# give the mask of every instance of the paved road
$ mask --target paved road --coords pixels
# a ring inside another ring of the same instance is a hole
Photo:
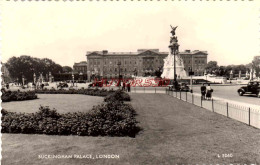
[[[241,103],[245,103],[257,105],[260,105],[260,99],[258,98],[254,95],[249,95],[239,96],[237,92],[237,90],[243,85],[212,85],[213,90],[214,88],[213,97],[221,98],[229,100],[236,101]],[[145,87],[145,90],[144,87],[133,87],[132,89],[132,93],[165,93],[165,87],[156,87],[156,90],[155,87]],[[193,90],[195,94],[196,93],[200,94],[200,86],[196,85],[197,86],[193,86]],[[117,88],[113,87],[116,89],[119,89]]]
[[[237,90],[242,86],[240,85],[235,85],[231,86],[232,85],[228,86],[212,86],[213,90],[214,90],[213,95],[213,96],[230,100],[236,101],[243,102],[251,104],[260,105],[260,98],[258,98],[254,95],[250,95],[240,96],[238,95]],[[194,86],[193,89],[195,93],[200,93],[200,86]]]

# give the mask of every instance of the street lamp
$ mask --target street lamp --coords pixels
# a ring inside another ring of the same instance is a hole
[[[72,86],[74,86],[74,75],[72,71]]]
[[[206,82],[207,84],[207,70],[205,70]]]
[[[34,72],[33,77],[33,84],[35,87],[36,83],[36,74]]]
[[[92,68],[91,79],[91,80],[95,79],[95,72],[94,68]]]
[[[119,69],[119,73],[118,84],[120,90],[120,71],[121,61],[118,61],[118,65],[117,63]]]
[[[49,73],[49,83],[53,82],[52,81],[52,75],[50,71]]]
[[[23,87],[24,85],[24,77],[23,72],[20,72],[21,76],[22,83],[21,81]]]
[[[25,84],[25,79],[23,74],[22,76],[22,86],[26,85]]]

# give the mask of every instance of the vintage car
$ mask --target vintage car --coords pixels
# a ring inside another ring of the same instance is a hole
[[[240,96],[243,96],[245,94],[253,94],[260,98],[260,83],[257,81],[251,81],[246,85],[248,86],[242,86],[242,87],[237,90],[239,91],[237,91]]]
[[[182,91],[189,92],[190,90],[189,85],[188,87],[186,83],[181,83],[180,86],[180,90]]]
[[[57,88],[67,88],[68,86],[68,84],[66,83],[62,82],[58,84]]]
[[[178,83],[175,90],[175,86],[173,85],[168,85],[166,86],[170,89],[169,90],[173,91],[171,90],[182,91],[189,92],[190,90],[189,85],[188,87],[186,83]]]
[[[102,87],[103,86],[103,82],[101,81],[95,81],[97,82],[90,83],[88,86],[89,88],[94,87]]]

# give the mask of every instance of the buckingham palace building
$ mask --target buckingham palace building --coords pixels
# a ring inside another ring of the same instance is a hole
[[[100,78],[106,78],[108,79],[121,77],[122,78],[130,78],[134,75],[137,76],[141,76],[148,75],[145,73],[153,73],[157,70],[162,70],[164,63],[164,58],[168,56],[168,52],[160,52],[159,49],[138,49],[137,52],[109,52],[108,50],[87,52],[86,56],[87,58],[87,64],[88,80],[99,77]],[[205,51],[194,50],[194,51],[187,50],[179,53],[183,60],[185,71],[188,73],[192,69],[194,72],[195,76],[203,75],[207,61],[207,52]]]

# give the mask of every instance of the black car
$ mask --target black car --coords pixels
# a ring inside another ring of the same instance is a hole
[[[243,96],[245,94],[254,94],[258,97],[260,98],[260,83],[257,81],[251,81],[246,85],[248,86],[242,86],[242,87],[237,90],[239,91],[237,91],[240,96]]]
[[[188,87],[186,83],[181,83],[180,86],[180,90],[182,91],[189,92],[190,90],[189,85]]]
[[[57,87],[58,88],[67,88],[68,86],[68,84],[66,83],[59,83]]]
[[[98,82],[94,82],[88,85],[89,89],[91,87],[102,87],[103,86],[103,82],[101,81],[96,81]]]

